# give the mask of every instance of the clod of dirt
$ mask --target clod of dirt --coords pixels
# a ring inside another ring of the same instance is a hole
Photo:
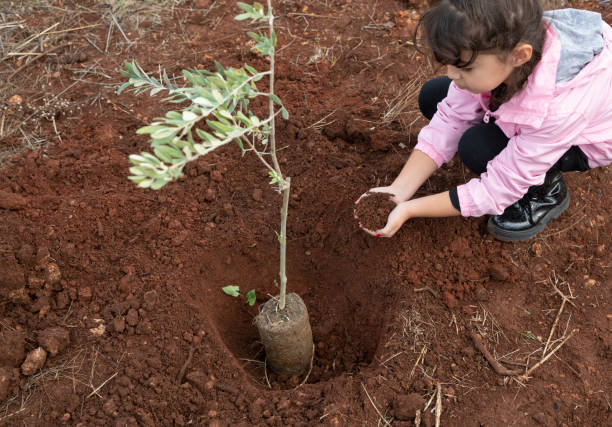
[[[137,310],[132,308],[128,312],[126,318],[127,324],[133,327],[134,327],[138,324],[139,318],[138,312]]]
[[[23,374],[27,376],[31,375],[35,373],[43,367],[46,361],[47,353],[42,347],[38,347],[28,353],[25,360],[21,366],[21,370]]]
[[[27,204],[27,200],[23,197],[17,194],[9,192],[1,191],[0,189],[0,208],[10,210],[17,210],[25,208]]]
[[[24,243],[18,250],[15,255],[21,264],[28,266],[33,263],[35,250],[30,244]]]
[[[23,360],[25,352],[25,337],[18,331],[5,330],[0,333],[0,366],[11,367],[17,367]]]
[[[479,301],[486,301],[489,299],[489,295],[487,290],[483,286],[479,284],[476,289],[475,292],[476,299]]]
[[[59,288],[55,285],[58,285],[61,278],[61,272],[58,265],[52,262],[48,262],[45,267],[45,279],[47,283],[52,289],[57,290],[61,290],[61,285]]]
[[[113,319],[113,327],[116,332],[121,333],[125,330],[125,318],[122,316],[118,316]]]
[[[51,356],[55,356],[62,350],[68,346],[70,342],[70,336],[68,330],[60,327],[52,327],[39,332],[38,337],[38,341],[41,346],[50,353]]]
[[[17,261],[15,257],[11,255],[12,256],[4,256],[0,257],[0,270],[3,274],[0,278],[0,298],[2,298],[8,291],[18,289],[25,286],[25,280],[24,269]]]
[[[414,419],[416,415],[417,410],[422,410],[425,405],[425,401],[418,393],[412,393],[407,395],[397,395],[393,402],[394,415],[398,420],[405,421],[410,421]]]
[[[443,295],[444,301],[447,306],[449,309],[453,309],[457,307],[457,301],[455,297],[451,292],[445,291]]]
[[[18,391],[19,379],[19,373],[17,369],[8,367],[0,367],[0,402],[4,401],[10,396],[14,394]]]
[[[263,200],[263,193],[261,189],[254,189],[252,196],[253,200],[260,202],[264,201]]]
[[[209,380],[208,376],[204,373],[200,371],[192,371],[185,376],[186,380],[198,389],[201,393],[205,393],[208,388],[207,384]]]
[[[543,249],[542,245],[538,242],[534,242],[530,248],[530,250],[531,254],[537,257],[541,257],[543,254]]]
[[[157,294],[155,290],[150,290],[145,293],[143,297],[144,303],[144,308],[149,311],[151,311],[155,306],[157,302]]]
[[[28,306],[32,302],[25,288],[21,288],[16,290],[10,291],[8,297],[11,302],[16,305]]]
[[[396,205],[390,198],[394,196],[389,193],[369,192],[360,200],[355,209],[355,214],[363,228],[371,231],[375,231],[381,229],[386,225],[389,214],[395,207]]]
[[[501,281],[505,281],[507,280],[509,276],[509,272],[508,271],[505,267],[498,264],[495,264],[489,267],[489,275],[495,280]]]

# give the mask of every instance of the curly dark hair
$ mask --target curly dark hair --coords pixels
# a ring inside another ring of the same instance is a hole
[[[481,52],[497,54],[503,61],[519,43],[527,43],[533,47],[532,59],[514,70],[507,83],[503,83],[492,91],[490,110],[495,110],[522,89],[528,77],[541,59],[545,36],[545,27],[542,19],[543,11],[540,0],[439,0],[421,18],[417,30],[421,29],[426,44],[431,50],[436,60],[442,64],[462,68],[470,65]],[[471,58],[466,61],[462,60],[461,52],[471,52]]]

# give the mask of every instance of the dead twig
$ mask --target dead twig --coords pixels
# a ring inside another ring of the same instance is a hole
[[[118,372],[116,372],[112,375],[100,385],[93,390],[87,397],[88,398],[95,394],[105,385],[117,375],[118,375]]]
[[[362,387],[371,403],[374,408],[382,421],[383,421],[385,425],[390,426],[390,424],[381,413],[373,401],[363,383],[361,383]]]
[[[440,421],[442,410],[442,400],[441,398],[442,394],[441,389],[441,385],[438,381],[437,386],[437,394],[435,412],[436,419],[435,424],[436,427],[440,427]]]
[[[427,345],[423,345],[422,349],[413,367],[409,376],[409,382],[412,377],[416,368],[418,365],[424,354],[427,347],[425,346]]]
[[[507,369],[498,362],[487,349],[482,339],[481,335],[471,332],[471,337],[475,347],[483,354],[495,372],[500,375],[505,376],[518,376],[521,372]]]
[[[33,56],[31,60],[28,61],[14,71],[8,76],[7,81],[9,80],[24,69],[33,63],[37,60],[44,56],[50,55],[52,53],[63,48],[71,45],[73,43],[67,43],[55,47],[44,52],[38,53]]]
[[[438,294],[434,290],[429,287],[423,287],[421,288],[415,288],[414,291],[417,292],[422,292],[426,291],[436,298],[438,298]]]
[[[528,369],[526,373],[518,377],[519,380],[524,381],[528,380],[530,374],[544,363],[554,354],[571,338],[580,330],[576,328],[556,347],[549,353],[545,356],[537,363],[535,365]]]

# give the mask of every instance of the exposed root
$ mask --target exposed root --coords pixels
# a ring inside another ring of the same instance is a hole
[[[471,337],[475,347],[483,354],[495,372],[500,375],[505,376],[516,376],[520,375],[520,371],[516,371],[510,370],[501,365],[493,356],[487,349],[482,339],[481,335],[471,332]]]

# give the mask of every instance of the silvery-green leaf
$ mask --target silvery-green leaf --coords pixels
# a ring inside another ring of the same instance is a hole
[[[139,188],[146,188],[150,187],[150,186],[153,182],[153,180],[151,179],[146,179],[148,180],[141,181],[138,185]]]
[[[152,133],[151,136],[154,139],[160,139],[165,138],[176,135],[178,129],[174,128],[162,128]]]
[[[197,115],[192,112],[188,110],[184,110],[182,114],[182,120],[187,121],[193,121],[197,119],[198,117]]]

